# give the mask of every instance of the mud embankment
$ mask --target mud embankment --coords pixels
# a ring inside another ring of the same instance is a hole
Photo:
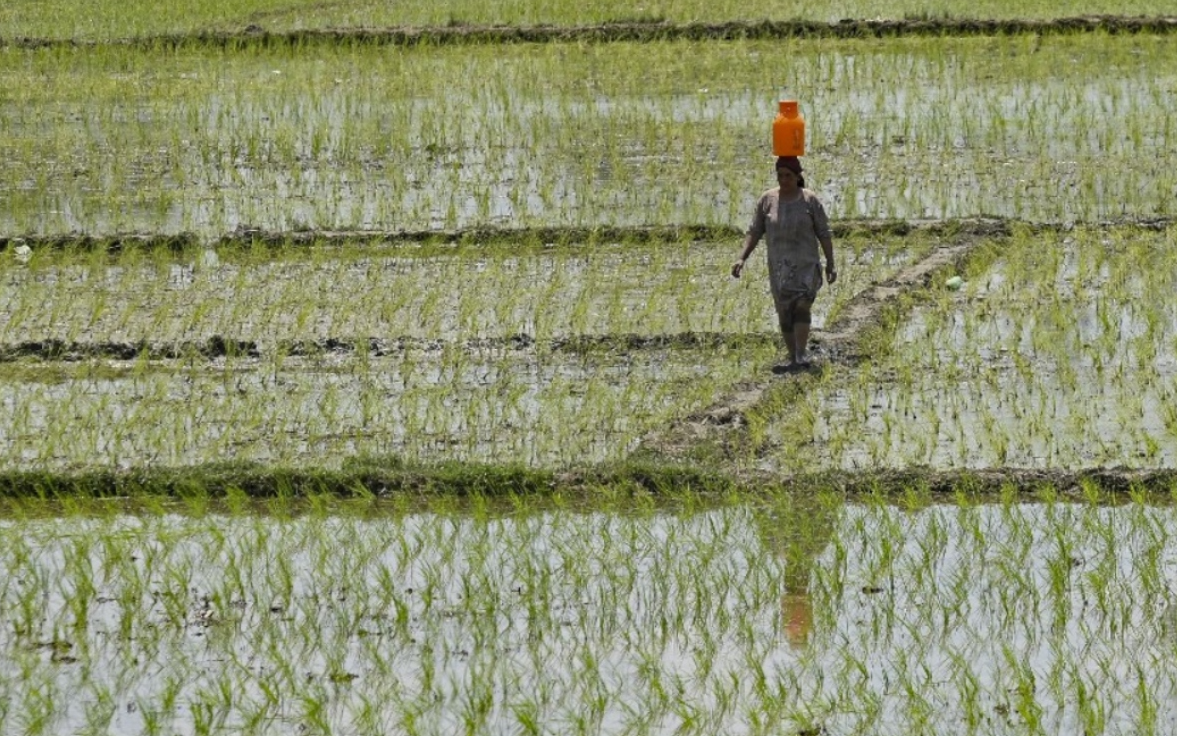
[[[132,232],[106,235],[76,234],[46,235],[24,234],[0,234],[0,252],[23,246],[36,250],[43,248],[89,251],[97,250],[164,249],[180,252],[200,248],[251,249],[259,245],[275,248],[338,245],[383,246],[432,244],[458,246],[507,245],[524,250],[531,247],[543,248],[582,247],[603,244],[637,244],[661,242],[702,242],[739,240],[744,232],[738,227],[696,224],[672,225],[576,227],[479,227],[450,230],[332,230],[276,231],[242,227],[212,239],[203,239],[192,233],[166,234]],[[1162,231],[1177,224],[1173,218],[1128,218],[1089,222],[1048,223],[996,218],[933,220],[904,220],[848,219],[831,222],[833,233],[838,239],[859,235],[874,237],[902,236],[918,231],[940,236],[993,237],[1008,234],[1016,226],[1037,232],[1064,231],[1079,226],[1108,227],[1134,227]]]
[[[514,351],[557,353],[631,353],[649,350],[762,347],[776,342],[778,337],[774,333],[732,334],[705,332],[685,332],[659,335],[624,334],[569,336],[543,340],[524,334],[501,337],[470,339],[456,342],[411,336],[353,339],[332,337],[315,340],[282,341],[266,344],[251,340],[238,340],[217,336],[201,341],[164,342],[70,342],[53,339],[0,345],[0,363],[30,359],[69,362],[97,359],[120,360],[181,360],[231,358],[259,358],[266,356],[305,358],[362,353],[379,358],[409,353],[436,352],[456,348],[468,353]]]
[[[113,252],[134,249],[164,249],[178,252],[199,248],[250,249],[259,245],[275,248],[336,245],[385,246],[401,244],[427,244],[465,246],[498,245],[551,248],[615,243],[638,244],[659,242],[716,241],[739,239],[744,233],[737,227],[697,224],[673,225],[577,227],[479,227],[449,230],[333,230],[275,231],[243,227],[213,239],[203,239],[192,233],[166,234],[132,232],[106,235],[75,234],[49,235],[0,235],[0,252],[22,246],[35,250],[44,248],[87,251],[102,250]],[[915,230],[927,230],[933,233],[967,232],[989,234],[1008,231],[1013,221],[995,219],[906,221],[902,220],[864,220],[838,220],[830,224],[837,237],[863,234],[880,237],[907,234]],[[1112,223],[1164,228],[1170,223],[1166,219]],[[1052,225],[1033,225],[1048,229]]]
[[[485,25],[463,24],[429,27],[344,28],[272,31],[254,23],[234,31],[178,33],[101,41],[50,38],[0,37],[0,47],[32,48],[79,47],[110,45],[159,50],[193,46],[234,49],[256,47],[307,47],[321,45],[437,46],[441,45],[634,42],[760,40],[805,38],[830,39],[890,38],[919,36],[1046,35],[1085,33],[1131,34],[1166,34],[1177,31],[1177,16],[1138,16],[1093,15],[1047,19],[908,18],[898,19],[846,19],[831,23],[801,20],[779,21],[744,21],[673,23],[658,18],[572,26],[550,25]]]

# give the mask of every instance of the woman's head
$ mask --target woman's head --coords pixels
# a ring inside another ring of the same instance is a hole
[[[798,187],[804,188],[805,184],[802,167],[798,157],[794,156],[781,156],[776,159],[776,170],[778,182],[783,186],[787,186],[789,182],[795,180]]]

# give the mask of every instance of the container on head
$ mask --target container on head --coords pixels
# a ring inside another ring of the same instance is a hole
[[[779,103],[779,111],[772,128],[773,152],[775,156],[804,156],[805,130],[805,121],[798,109],[798,101],[781,99]]]

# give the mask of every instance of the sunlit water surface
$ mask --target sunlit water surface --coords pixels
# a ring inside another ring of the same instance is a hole
[[[168,732],[239,731],[282,734],[298,728],[391,733],[651,733],[779,733],[822,726],[831,734],[976,733],[1139,733],[1151,723],[1163,734],[1175,724],[1177,660],[1177,519],[1169,508],[1046,505],[934,506],[915,511],[852,505],[803,529],[783,529],[767,509],[743,504],[690,514],[562,511],[501,516],[435,514],[316,517],[150,515],[0,521],[0,733],[63,732],[139,733],[157,725]],[[784,548],[798,535],[812,541],[805,569],[788,570]],[[788,591],[785,578],[808,581]]]

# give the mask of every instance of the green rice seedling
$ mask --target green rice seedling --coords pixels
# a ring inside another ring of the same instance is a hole
[[[46,274],[52,286],[14,292],[12,297],[73,305],[45,316],[29,312],[9,325],[9,339],[72,339],[70,324],[88,324],[86,341],[186,345],[220,337],[259,342],[263,348],[289,341],[330,338],[363,341],[375,336],[435,338],[442,333],[460,339],[529,335],[543,339],[583,334],[632,333],[643,335],[688,332],[761,332],[767,323],[761,289],[734,288],[722,276],[726,256],[712,245],[698,243],[679,255],[678,274],[642,265],[641,255],[626,257],[611,249],[582,261],[573,254],[537,262],[498,254],[484,276],[469,276],[470,258],[446,258],[437,262],[391,258],[375,262],[382,268],[404,270],[391,281],[360,276],[368,286],[359,293],[360,306],[330,285],[353,280],[357,272],[376,273],[367,260],[324,260],[308,271],[296,262],[279,261],[259,270],[224,265],[216,277],[201,278],[186,287],[186,299],[178,300],[158,288],[159,272],[155,268],[107,267],[109,288],[99,296],[103,301],[132,299],[140,308],[125,307],[110,319],[95,317],[94,294],[86,283],[61,282],[52,266]],[[536,266],[567,272],[563,293],[540,281],[530,290]],[[452,281],[468,283],[457,318],[444,307]],[[899,262],[874,249],[855,256],[867,264],[889,269]],[[708,302],[714,299],[726,302],[726,318],[719,323]],[[384,300],[385,295],[418,294],[422,301]],[[689,299],[679,295],[682,280],[697,284]],[[836,294],[832,310],[853,294],[848,291]],[[479,311],[478,304],[500,304],[496,310]],[[421,290],[422,279],[435,286]],[[607,278],[611,288],[598,287]]]
[[[1026,250],[1011,246],[989,285],[952,302],[929,303],[927,315],[938,314],[935,329],[920,313],[896,336],[896,352],[856,378],[853,389],[844,381],[829,384],[842,387],[818,392],[811,405],[820,408],[811,433],[792,438],[787,427],[774,423],[766,434],[782,445],[781,465],[792,463],[795,447],[810,435],[819,440],[809,463],[844,468],[858,467],[866,457],[872,465],[894,466],[915,464],[945,467],[982,467],[996,465],[1063,467],[1092,462],[1164,465],[1171,452],[1159,406],[1167,381],[1154,379],[1153,363],[1133,361],[1129,345],[1146,339],[1155,346],[1148,351],[1161,356],[1170,340],[1159,325],[1149,334],[1146,319],[1135,320],[1121,305],[1169,285],[1163,255],[1136,249],[1148,241],[1161,248],[1171,235],[1141,233],[1130,248],[1109,250],[1103,241],[1115,238],[1097,230],[1060,236],[1061,243],[1043,244],[1039,235],[1023,240]],[[932,365],[968,365],[969,376],[950,396],[931,386]],[[1128,262],[1145,264],[1138,277],[1120,287],[1092,288],[1107,281]],[[850,444],[834,428],[849,425],[848,409],[865,418],[868,431]],[[1025,305],[1023,313],[972,310],[976,302]],[[1125,315],[1122,324],[1103,325],[1087,316],[1101,311]],[[1003,336],[1015,324],[1022,335],[1014,342]],[[1116,373],[1096,367],[1114,360]],[[1033,305],[1043,302],[1053,305],[1036,311]],[[958,323],[980,325],[958,331]],[[1091,432],[1091,426],[1104,426],[1109,431]],[[1052,285],[1049,289],[1027,286],[1031,283]],[[942,356],[934,361],[926,357],[933,352]],[[1086,263],[1077,270],[1067,263]]]
[[[1113,507],[1066,503],[1043,488],[1040,503],[1018,504],[1012,486],[1003,503],[942,506],[917,485],[891,506],[882,492],[855,504],[830,491],[817,508],[806,494],[652,497],[621,487],[582,499],[432,497],[413,510],[411,502],[276,499],[252,513],[219,513],[202,504],[175,504],[136,516],[87,512],[82,504],[62,519],[28,512],[0,519],[0,579],[25,581],[0,586],[4,611],[17,611],[28,587],[39,611],[25,639],[13,627],[0,631],[0,674],[19,682],[18,703],[34,702],[30,682],[51,695],[54,724],[80,731],[89,697],[141,704],[133,714],[120,707],[112,722],[117,728],[171,730],[186,706],[212,732],[222,711],[225,726],[295,716],[313,729],[336,730],[353,718],[427,732],[468,722],[479,733],[553,722],[611,733],[685,728],[697,731],[770,731],[784,723],[836,731],[958,730],[978,709],[1013,726],[1054,732],[1068,716],[1130,732],[1163,718],[1170,650],[1164,646],[1170,587],[1147,582],[1164,574],[1173,509],[1136,502]],[[63,667],[33,643],[58,639],[53,626],[72,619],[66,592],[83,588],[97,589],[85,627],[69,628],[75,665]],[[789,639],[784,599],[802,561],[813,630],[801,649]],[[1069,615],[1058,618],[1052,568],[1064,555],[1079,561],[1070,575]],[[189,612],[176,623],[154,591],[173,590]],[[128,638],[117,638],[123,615],[131,619]],[[75,555],[92,549],[89,565]],[[1143,686],[1156,706],[1139,699]]]
[[[753,172],[774,100],[748,93],[745,82],[776,42],[709,45],[683,55],[684,44],[545,45],[505,55],[493,46],[399,50],[390,55],[375,47],[255,50],[244,53],[190,47],[163,57],[118,46],[85,50],[26,50],[0,70],[18,93],[0,112],[8,132],[3,181],[34,183],[13,193],[23,205],[0,218],[0,230],[46,234],[191,231],[213,240],[241,225],[284,231],[304,228],[435,229],[496,224],[602,226],[686,221],[743,226],[758,189],[772,184]],[[1017,38],[853,40],[853,55],[840,43],[793,41],[795,58],[809,60],[791,72],[791,83],[813,91],[812,110],[832,111],[812,120],[814,167],[834,215],[913,218],[994,215],[1053,221],[1161,214],[1166,203],[1147,182],[1163,176],[1145,163],[1167,149],[1165,110],[1167,44],[1160,37],[1115,38],[1055,36],[1034,47]],[[569,126],[604,147],[572,156],[563,141]],[[701,159],[710,161],[709,176],[667,177],[670,168]],[[585,83],[603,104],[585,104]],[[978,188],[955,186],[963,177],[977,177]],[[952,151],[952,171],[943,171],[944,151]],[[45,175],[68,165],[74,177]],[[653,79],[644,71],[652,66],[667,71]],[[879,186],[907,176],[904,187]],[[1108,167],[1132,176],[1109,177]]]

